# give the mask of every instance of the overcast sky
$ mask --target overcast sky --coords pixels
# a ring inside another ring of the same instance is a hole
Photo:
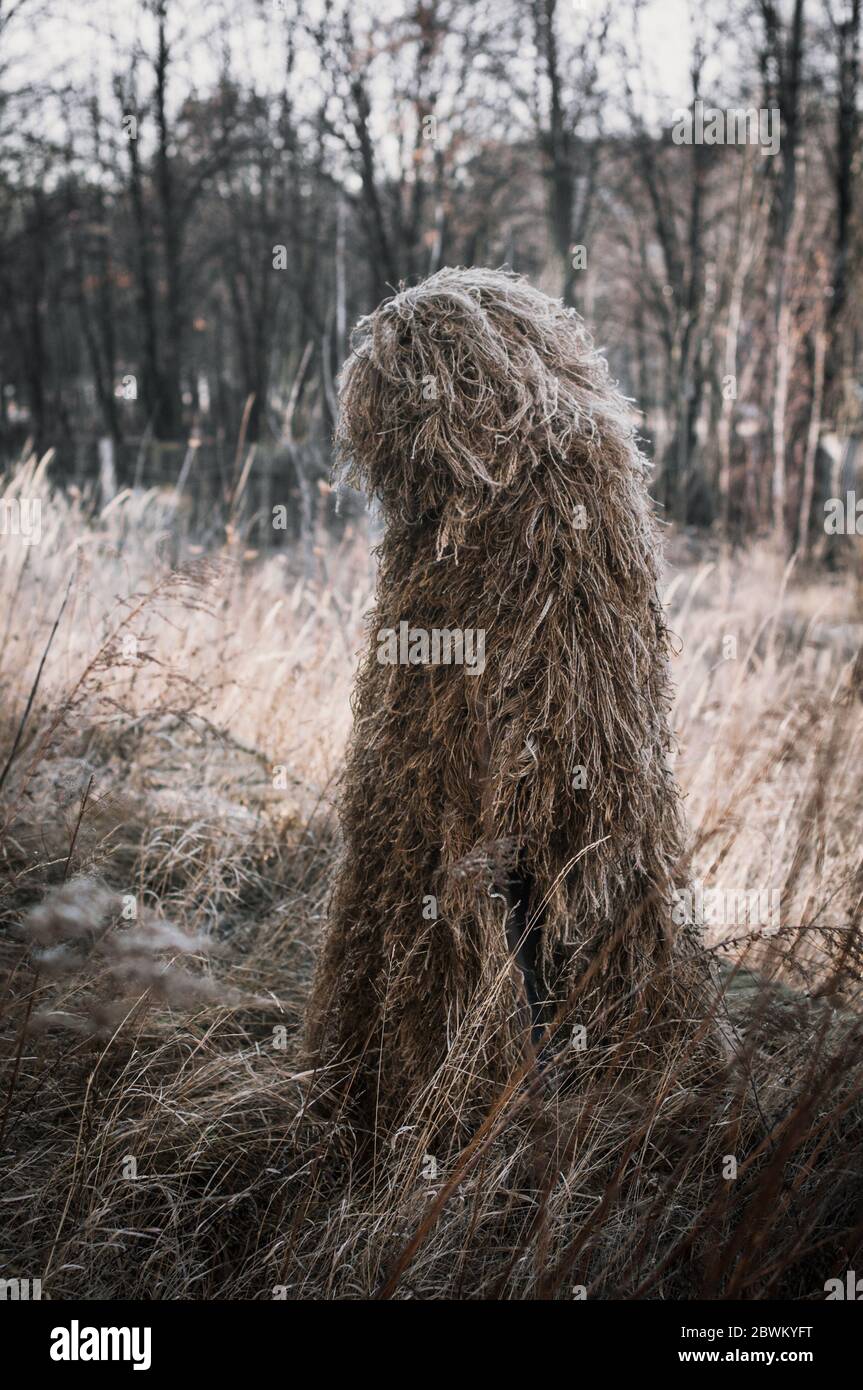
[[[47,17],[27,23],[27,2],[37,6],[41,0],[25,0],[22,16],[5,39],[6,58],[14,60],[6,85],[16,85],[34,77],[64,76],[83,87],[94,85],[107,96],[120,54],[130,50],[142,27],[153,24],[135,0],[47,0]],[[192,85],[206,91],[217,69],[217,48],[201,41],[206,33],[214,33],[223,15],[229,15],[235,69],[264,89],[277,81],[281,66],[280,30],[284,22],[276,0],[254,7],[183,0],[173,0],[170,13],[181,20],[185,41],[178,45],[174,92],[178,94]],[[643,84],[649,117],[658,124],[670,125],[673,111],[687,102],[694,13],[698,24],[703,24],[703,0],[645,0],[640,24],[646,65],[630,75],[636,87]],[[708,33],[708,50],[711,55],[705,74],[706,88],[722,91],[726,55],[716,46],[715,33]],[[403,8],[396,0],[356,0],[353,7],[357,32],[361,35],[363,14],[372,14],[378,19]],[[560,24],[566,30],[570,14],[574,31],[581,13],[598,9],[604,0],[570,0],[560,6]],[[632,33],[631,5],[622,3],[615,19],[616,37],[623,39]],[[321,0],[305,0],[306,9],[313,12]],[[728,18],[730,6],[722,5],[722,18]],[[615,111],[610,111],[608,125],[615,125]]]

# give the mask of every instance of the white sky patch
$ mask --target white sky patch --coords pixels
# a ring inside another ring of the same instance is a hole
[[[86,94],[97,94],[105,114],[116,109],[112,80],[128,73],[133,52],[140,50],[139,93],[150,95],[156,24],[152,14],[135,0],[50,0],[42,11],[37,0],[27,0],[4,36],[3,86],[9,91],[40,83],[57,91],[63,82]],[[708,56],[703,75],[703,96],[712,105],[734,104],[748,93],[724,88],[727,73],[740,71],[739,31],[723,40],[700,0],[644,0],[638,19],[638,59],[632,7],[626,3],[615,9],[609,34],[610,51],[603,64],[602,76],[608,95],[603,105],[602,126],[610,134],[626,130],[629,121],[621,56],[624,50],[632,55],[627,76],[642,117],[653,131],[671,127],[675,111],[691,103],[691,52],[696,33],[701,31]],[[230,54],[229,71],[242,88],[278,92],[284,70],[286,17],[278,0],[208,0],[203,6],[188,0],[168,0],[168,27],[172,45],[168,103],[173,110],[187,95],[205,96],[216,83],[226,48]],[[379,38],[394,34],[393,20],[405,16],[406,0],[351,0],[350,13],[358,45],[371,28]],[[373,121],[386,165],[390,133],[405,115],[373,61],[369,68],[369,88],[375,110]],[[298,45],[293,92],[298,93],[298,115],[310,115],[319,97],[314,55],[307,51],[304,40]],[[604,0],[561,0],[558,11],[562,47],[603,9]],[[35,117],[44,135],[62,137],[63,123],[57,100],[44,103]],[[461,89],[462,115],[472,102],[478,129],[485,116],[470,83]],[[468,29],[476,0],[466,0],[454,11],[457,27]],[[323,0],[302,0],[304,18],[314,21],[323,11]],[[525,74],[535,66],[535,58],[524,52]],[[443,108],[451,95],[441,92]],[[738,45],[734,65],[728,59]],[[719,20],[728,14],[723,4]]]

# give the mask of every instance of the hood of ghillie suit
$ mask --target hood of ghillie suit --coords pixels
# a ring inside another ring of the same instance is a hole
[[[337,445],[345,481],[377,498],[387,518],[435,523],[442,549],[457,544],[467,527],[488,512],[542,503],[542,493],[555,473],[564,478],[577,466],[585,492],[616,474],[624,484],[634,469],[640,477],[644,461],[634,447],[628,402],[610,385],[606,366],[576,312],[536,290],[522,277],[503,271],[444,269],[414,288],[403,290],[357,324],[352,340],[352,353],[342,374]],[[644,508],[632,501],[633,539],[640,548],[654,543],[639,527]]]
[[[367,652],[359,670],[341,804],[344,845],[309,1013],[309,1038],[317,1057],[367,1079],[379,1111],[421,1090],[459,1109],[482,1084],[498,1085],[524,1057],[524,1014],[514,986],[504,885],[515,874],[530,887],[530,920],[540,928],[539,966],[545,995],[561,1004],[564,1030],[578,1022],[593,1041],[627,1037],[642,1056],[691,1051],[702,981],[697,951],[678,949],[669,898],[681,843],[678,793],[669,769],[667,634],[657,590],[658,548],[645,474],[627,407],[577,314],[505,271],[446,269],[389,300],[358,325],[342,379],[337,443],[344,479],[378,499],[386,525]],[[381,664],[378,638],[405,622],[415,629],[483,631],[486,661],[481,672],[456,665]]]

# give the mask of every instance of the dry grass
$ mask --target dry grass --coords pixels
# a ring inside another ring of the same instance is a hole
[[[848,580],[786,574],[766,549],[696,562],[678,553],[667,578],[670,629],[677,634],[676,771],[685,794],[692,872],[710,886],[780,888],[784,926],[770,938],[746,926],[710,928],[727,961],[725,1005],[743,1036],[727,1075],[693,1086],[673,1046],[649,1078],[620,1076],[614,1046],[577,1052],[569,1089],[542,1097],[528,1076],[513,1075],[466,1144],[429,1138],[427,1106],[417,1124],[363,1133],[316,1103],[331,1079],[298,1074],[300,1026],[334,863],[333,791],[350,725],[349,694],[373,580],[363,538],[318,545],[316,574],[294,572],[291,558],[246,559],[235,537],[218,555],[189,555],[165,497],[125,496],[94,520],[80,500],[59,496],[32,465],[9,485],[44,498],[41,545],[1,541],[0,775],[21,730],[0,795],[3,1063],[0,1079],[0,1273],[38,1278],[52,1298],[361,1297],[571,1297],[583,1285],[589,1296],[823,1296],[823,1283],[859,1261],[863,1212],[859,918],[861,787],[860,626]],[[69,581],[68,598],[22,730],[22,718]],[[468,1031],[452,1066],[472,1066]],[[737,1179],[723,1179],[723,1156],[737,1156]]]

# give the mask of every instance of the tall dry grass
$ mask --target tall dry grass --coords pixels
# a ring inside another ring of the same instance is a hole
[[[567,1090],[541,1094],[530,1076],[514,1075],[465,1147],[440,1140],[453,1076],[471,1065],[469,1028],[435,1082],[436,1117],[364,1134],[319,1103],[331,1079],[302,1072],[297,1041],[335,855],[334,794],[350,718],[349,693],[374,579],[364,536],[319,541],[305,556],[248,554],[237,526],[217,552],[195,553],[169,493],[123,494],[99,515],[85,498],[52,490],[46,466],[31,462],[6,480],[7,496],[42,497],[42,541],[0,540],[0,962],[4,974],[0,1090],[0,1274],[40,1279],[51,1298],[572,1297],[823,1297],[823,1283],[859,1260],[863,1217],[860,988],[861,664],[857,596],[847,577],[797,573],[763,549],[693,556],[676,540],[666,582],[670,626],[677,635],[677,773],[687,797],[689,871],[708,887],[780,889],[783,923],[774,935],[749,924],[708,926],[708,940],[723,964],[725,1021],[732,1046],[727,1074],[692,1087],[679,1056],[665,1056],[648,1083],[617,1070],[615,1048],[579,1051]]]

